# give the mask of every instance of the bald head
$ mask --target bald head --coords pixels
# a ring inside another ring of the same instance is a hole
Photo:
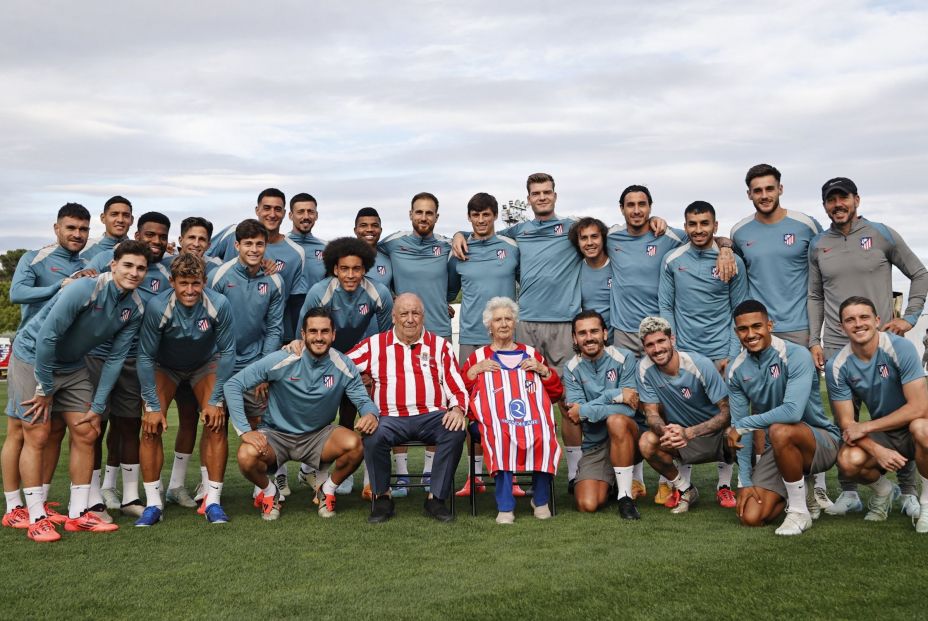
[[[395,300],[392,314],[396,332],[398,336],[405,344],[410,345],[420,339],[423,333],[424,317],[424,307],[420,298],[412,293],[401,293]]]

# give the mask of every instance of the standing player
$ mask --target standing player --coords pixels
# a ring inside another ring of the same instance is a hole
[[[812,518],[807,503],[804,476],[826,471],[834,465],[840,441],[840,431],[825,415],[821,399],[818,374],[806,347],[778,338],[772,331],[774,326],[763,303],[746,299],[734,312],[736,331],[744,348],[731,364],[728,372],[732,426],[728,433],[729,446],[738,449],[739,475],[742,485],[739,495],[737,513],[743,525],[761,526],[770,522],[786,508],[786,518],[775,532],[779,535],[798,535],[812,527]],[[768,441],[757,464],[753,465],[752,446],[742,446],[739,442],[744,435],[750,436],[760,430]]]
[[[234,371],[238,372],[250,364],[278,350],[280,346],[285,301],[282,282],[278,274],[267,275],[262,268],[268,236],[268,232],[260,222],[254,219],[246,219],[237,226],[235,232],[238,257],[225,263],[212,274],[208,281],[208,287],[223,294],[230,304],[233,315],[233,328],[235,344],[235,358]],[[267,386],[259,385],[244,393],[244,411],[252,428],[256,428],[266,408]],[[286,488],[286,462],[284,465],[281,483],[281,490]]]
[[[580,274],[581,306],[583,311],[593,310],[599,313],[606,322],[606,331],[607,343],[611,343],[612,339],[609,332],[610,318],[611,290],[613,282],[612,268],[606,251],[605,241],[608,234],[608,228],[598,219],[586,217],[579,220],[569,230],[568,237],[583,260]]]
[[[326,242],[314,236],[312,230],[318,218],[318,208],[316,199],[308,193],[298,193],[291,197],[289,215],[293,227],[287,238],[303,248],[304,260],[302,278],[289,297],[284,314],[286,325],[295,326],[301,322],[302,315],[298,314],[308,291],[325,276],[325,268],[322,255]],[[294,338],[299,338],[299,330],[295,330]]]
[[[358,435],[343,427],[331,425],[336,410],[346,394],[362,414],[357,426],[362,433],[371,434],[377,427],[379,414],[362,383],[357,369],[346,356],[331,348],[337,333],[332,318],[325,309],[313,308],[306,312],[301,333],[304,346],[301,356],[280,350],[251,364],[231,378],[225,385],[226,400],[232,424],[242,440],[238,453],[238,462],[243,475],[262,490],[255,501],[265,520],[276,520],[280,511],[280,492],[267,472],[292,459],[324,472],[333,461],[336,466],[331,474],[317,489],[318,513],[323,518],[335,517],[336,487],[357,469],[363,458],[363,448]],[[242,393],[261,384],[268,385],[268,407],[260,427],[253,431],[246,417]]]
[[[18,261],[10,288],[10,302],[21,305],[21,319],[18,330],[22,330],[30,318],[37,314],[57,292],[72,282],[85,266],[85,261],[78,255],[86,245],[90,229],[90,214],[83,206],[76,203],[68,203],[60,208],[53,228],[57,242],[35,251],[26,252]],[[23,448],[23,434],[21,420],[15,417],[7,417],[7,431],[2,450],[2,460],[3,484],[6,497],[6,512],[3,525],[12,525],[11,520],[28,528],[20,492],[19,456]],[[58,459],[57,454],[49,454],[43,469],[49,483]],[[64,433],[64,426],[51,430],[54,435],[48,442],[49,446],[59,446]]]
[[[851,296],[863,296],[873,301],[877,308],[877,315],[887,322],[879,328],[901,336],[914,326],[922,312],[928,287],[928,271],[895,230],[857,215],[860,199],[857,187],[850,179],[839,177],[828,180],[822,187],[822,199],[825,211],[833,224],[812,241],[809,253],[810,270],[808,304],[810,327],[810,349],[818,368],[823,369],[826,360],[831,360],[848,341],[839,318],[838,308],[841,302]],[[892,269],[894,265],[910,280],[909,303],[901,318],[893,318]],[[837,515],[863,510],[854,482],[842,481],[842,493],[826,512]],[[903,497],[903,509],[910,517],[918,513],[913,466],[908,466],[900,475]]]
[[[768,310],[777,337],[808,348],[809,326],[807,308],[807,298],[809,275],[809,250],[812,239],[823,230],[813,217],[803,213],[785,210],[780,201],[783,191],[780,171],[769,164],[758,164],[748,170],[745,179],[748,197],[755,209],[755,214],[739,221],[732,229],[730,234],[735,250],[743,260],[747,269],[749,297],[763,303]],[[813,513],[833,505],[827,494],[824,471],[815,476]]]
[[[392,266],[389,256],[379,250],[378,246],[382,232],[381,219],[377,210],[371,207],[364,207],[358,211],[355,220],[354,232],[357,238],[370,245],[376,254],[374,266],[365,275],[373,280],[382,284],[389,290],[393,291],[393,275]]]
[[[838,454],[838,468],[847,480],[869,484],[873,492],[865,519],[869,521],[884,521],[892,508],[893,484],[884,476],[887,471],[898,472],[909,462],[914,460],[921,479],[922,488],[915,528],[918,533],[928,533],[928,390],[923,369],[914,346],[904,338],[880,329],[883,324],[873,301],[861,296],[852,296],[843,301],[838,310],[841,325],[850,342],[826,363],[825,375],[833,411],[842,430],[845,443]],[[855,396],[868,406],[870,421],[856,422],[852,400]]]
[[[176,257],[171,266],[172,291],[166,291],[153,299],[146,305],[146,317],[139,334],[138,372],[145,409],[142,420],[141,465],[147,506],[135,526],[151,526],[161,521],[163,508],[160,479],[163,460],[162,432],[167,428],[166,412],[180,382],[189,381],[200,405],[205,428],[202,453],[210,477],[203,512],[210,523],[226,523],[228,519],[220,504],[220,499],[228,449],[226,422],[222,399],[222,385],[233,373],[235,361],[234,329],[231,305],[223,295],[206,287],[204,260],[190,254]]]
[[[670,481],[674,491],[666,504],[676,514],[687,512],[698,498],[698,490],[690,483],[691,465],[710,462],[722,462],[731,466],[735,455],[727,445],[726,432],[730,422],[727,386],[712,361],[700,354],[677,351],[670,323],[663,318],[649,317],[642,321],[640,333],[646,356],[638,363],[637,380],[639,397],[643,405],[649,430],[641,435],[639,443],[641,453],[651,466]],[[729,506],[728,499],[717,493],[717,498],[722,506]]]
[[[568,415],[573,421],[581,424],[583,432],[583,455],[580,461],[574,498],[580,512],[594,512],[608,501],[610,483],[615,480],[620,518],[628,520],[641,519],[634,501],[632,488],[634,463],[641,460],[638,449],[639,426],[636,416],[638,398],[635,375],[636,359],[629,350],[605,345],[607,324],[602,316],[594,310],[586,310],[577,315],[573,322],[573,340],[579,352],[564,367],[562,378],[567,395]]]
[[[128,199],[118,195],[110,198],[105,202],[100,218],[105,230],[104,236],[88,242],[80,256],[88,261],[101,252],[113,250],[117,244],[127,239],[128,231],[134,220],[131,204]]]
[[[115,524],[106,524],[88,510],[95,441],[100,432],[100,422],[109,394],[141,322],[143,311],[141,300],[135,291],[145,273],[150,256],[147,248],[137,242],[126,242],[117,249],[111,267],[112,273],[80,280],[66,288],[19,332],[15,341],[9,374],[9,398],[7,415],[23,420],[24,444],[20,461],[21,473],[29,518],[28,538],[38,541],[54,541],[61,538],[49,520],[43,481],[43,452],[46,448],[52,426],[64,421],[70,433],[70,455],[71,495],[65,531],[109,532],[118,528]],[[114,342],[95,392],[84,359],[90,350],[113,337]]]
[[[724,373],[727,363],[739,353],[740,345],[733,329],[732,311],[745,299],[747,292],[747,280],[743,262],[735,255],[736,273],[728,282],[722,280],[718,264],[719,248],[714,238],[718,227],[713,206],[705,201],[695,201],[685,209],[685,230],[690,242],[668,253],[664,260],[659,285],[659,304],[661,316],[669,322],[682,350],[701,353],[711,359],[720,373]],[[732,508],[736,503],[735,495],[731,488],[732,466],[730,462],[719,461],[718,468],[717,498],[722,506]]]

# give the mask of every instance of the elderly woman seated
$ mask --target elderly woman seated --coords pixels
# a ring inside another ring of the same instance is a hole
[[[514,341],[519,308],[514,301],[505,297],[494,297],[488,302],[483,314],[483,322],[489,332],[491,344],[475,351],[464,363],[463,372],[465,383],[471,398],[469,417],[477,423],[488,471],[495,477],[495,492],[498,510],[497,523],[509,524],[514,522],[515,501],[512,490],[513,472],[532,471],[534,494],[532,505],[535,517],[545,519],[550,518],[549,498],[551,478],[555,475],[560,456],[552,405],[561,397],[563,390],[559,377],[534,348]]]

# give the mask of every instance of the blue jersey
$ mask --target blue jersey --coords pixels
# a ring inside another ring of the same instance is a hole
[[[284,235],[280,240],[274,243],[268,242],[265,252],[265,258],[274,261],[283,285],[285,298],[295,293],[305,293],[306,289],[301,290],[304,269],[305,255],[302,247]],[[206,256],[217,257],[224,263],[238,257],[238,252],[235,248],[235,231],[237,224],[228,226],[213,237],[211,245],[206,252]]]
[[[608,416],[618,414],[635,417],[635,411],[623,402],[623,389],[637,390],[635,377],[636,361],[634,354],[623,348],[608,346],[597,360],[592,360],[575,354],[562,368],[562,381],[565,392],[565,402],[580,404],[580,414],[583,437],[582,449],[588,451],[601,445],[609,439],[606,423]]]
[[[316,237],[310,233],[302,234],[293,230],[286,237],[301,247],[304,254],[304,265],[301,281],[291,293],[293,295],[304,294],[325,277],[325,268],[323,260],[323,251],[327,242]]]
[[[149,301],[146,307],[146,313],[139,335],[139,349],[137,359],[137,368],[146,412],[161,411],[161,405],[157,395],[155,380],[156,365],[179,371],[192,371],[208,363],[219,352],[215,386],[209,401],[210,405],[222,405],[222,385],[234,373],[235,357],[234,327],[231,305],[223,295],[210,289],[204,289],[201,300],[189,308],[177,302],[175,291],[167,291]]]
[[[611,227],[606,242],[606,248],[613,274],[609,316],[611,327],[626,332],[637,333],[640,323],[646,316],[659,316],[658,289],[663,261],[666,254],[682,245],[687,239],[682,231],[669,227],[664,235],[657,237],[650,231],[638,236],[633,235],[623,226]]]
[[[330,311],[334,320],[336,333],[333,348],[342,352],[347,352],[362,340],[372,324],[376,326],[375,333],[387,331],[393,327],[392,313],[393,301],[391,294],[384,286],[365,277],[353,292],[347,292],[341,286],[337,278],[330,277],[314,285],[307,294],[299,317],[303,317],[312,307],[324,307]]]
[[[231,423],[239,435],[250,430],[244,407],[243,392],[263,383],[268,382],[268,407],[261,420],[261,426],[289,434],[303,434],[318,431],[332,422],[344,394],[354,403],[361,415],[380,415],[362,383],[356,366],[344,355],[332,349],[320,358],[314,357],[307,348],[300,357],[285,351],[279,351],[253,363],[233,376],[225,385],[225,395]]]
[[[127,237],[119,238],[115,238],[108,235],[89,241],[82,251],[80,252],[80,256],[88,262],[101,252],[112,251],[118,244],[127,239]]]
[[[366,276],[372,280],[381,284],[391,291],[393,290],[393,271],[391,262],[389,256],[378,250],[376,253],[375,263],[367,273]]]
[[[11,282],[9,295],[12,303],[21,305],[21,319],[17,330],[21,330],[32,317],[37,314],[60,289],[61,281],[86,267],[86,262],[76,253],[71,252],[58,244],[45,246],[39,250],[27,252],[20,257]]]
[[[807,298],[809,274],[808,254],[811,241],[823,229],[815,219],[803,213],[787,211],[785,217],[777,223],[767,224],[760,222],[753,216],[743,219],[733,227],[730,234],[734,250],[743,258],[747,271],[750,298],[761,301],[765,306],[777,332],[804,331],[809,329]]]
[[[902,387],[912,381],[924,381],[925,373],[914,345],[905,338],[886,332],[879,332],[879,346],[869,361],[859,359],[848,344],[826,363],[825,372],[829,396],[832,401],[849,401],[855,396],[865,403],[872,419],[887,416],[907,403]]]
[[[21,360],[34,366],[39,391],[43,394],[53,394],[53,375],[55,371],[71,372],[85,366],[84,357],[100,344],[113,339],[110,353],[103,367],[91,408],[97,415],[104,412],[109,393],[121,370],[124,361],[141,323],[144,310],[141,298],[136,291],[126,292],[117,287],[110,273],[93,278],[81,278],[67,286],[31,321],[18,333],[13,345],[13,353]]]
[[[729,396],[728,390],[724,380],[715,367],[711,360],[700,354],[678,351],[679,359],[679,368],[677,374],[672,376],[665,374],[648,358],[644,357],[639,361],[637,371],[637,384],[640,401],[644,403],[661,404],[667,422],[689,427],[706,421],[719,414],[718,403]]]
[[[580,311],[580,267],[582,260],[568,238],[568,230],[577,221],[574,217],[560,218],[556,216],[551,219],[521,222],[499,232],[499,234],[517,240],[520,252],[520,290],[519,294],[520,320],[538,322],[570,322]]]
[[[282,282],[278,274],[267,276],[259,269],[253,277],[237,257],[215,270],[209,280],[209,287],[225,296],[233,309],[233,324],[236,349],[235,364],[236,371],[280,348],[284,305]]]
[[[807,349],[774,336],[770,346],[755,355],[744,349],[731,363],[728,370],[729,400],[732,423],[742,435],[743,448],[738,450],[739,474],[743,486],[751,486],[752,455],[751,434],[752,430],[765,430],[775,423],[792,424],[801,422],[830,434],[836,441],[840,441],[840,430],[825,414],[820,392],[819,374]]]
[[[717,266],[718,248],[713,241],[712,248],[705,250],[697,250],[688,243],[671,252],[665,257],[659,284],[659,304],[661,316],[671,324],[678,348],[688,351],[696,351],[714,360],[733,358],[740,350],[740,344],[735,333],[732,314],[735,308],[747,297],[747,280],[743,263],[739,256],[734,256],[738,272],[728,283],[722,282]]]
[[[599,312],[604,318],[606,327],[610,326],[610,309],[614,279],[609,259],[601,268],[592,268],[584,260],[581,264],[580,284],[581,292],[581,306],[583,311],[592,310]]]
[[[483,324],[482,315],[488,301],[495,296],[504,296],[516,300],[516,282],[518,277],[520,253],[517,243],[508,237],[494,235],[484,239],[467,238],[468,248],[467,261],[460,261],[453,255],[449,260],[450,287],[452,291],[462,290],[462,299],[460,313],[460,328],[459,343],[477,345],[487,344],[490,340],[487,329]]]
[[[398,232],[381,241],[377,248],[389,256],[393,269],[394,291],[397,295],[408,292],[414,293],[422,300],[425,310],[425,329],[447,339],[451,338],[451,322],[448,312],[448,302],[456,297],[456,291],[449,297],[448,268],[448,259],[450,255],[450,241],[442,236],[432,236],[422,237],[412,232]]]

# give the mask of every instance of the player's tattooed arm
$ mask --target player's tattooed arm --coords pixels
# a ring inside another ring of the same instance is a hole
[[[693,426],[684,429],[684,439],[689,440],[698,437],[711,435],[719,431],[727,429],[731,423],[728,400],[727,396],[721,400],[716,404],[720,412],[708,420]]]
[[[643,405],[646,419],[646,423],[652,432],[659,437],[663,436],[666,424],[661,414],[660,404],[652,403],[644,403]]]

